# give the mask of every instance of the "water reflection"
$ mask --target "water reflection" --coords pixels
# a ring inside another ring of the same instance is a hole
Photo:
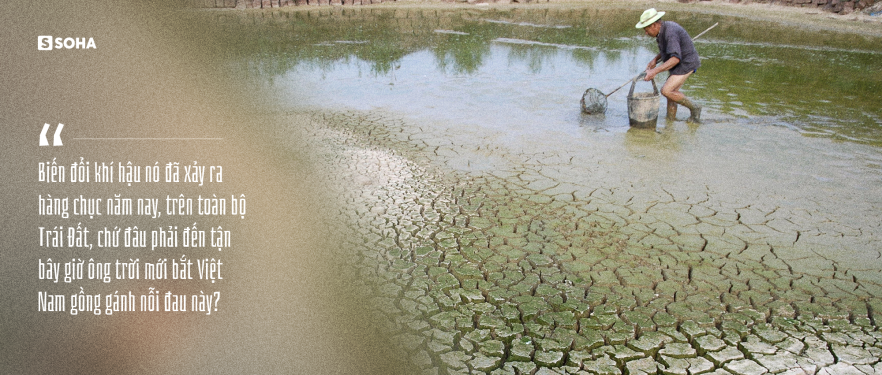
[[[687,124],[684,122],[673,122],[660,119],[656,129],[639,128],[635,127],[630,128],[625,132],[624,143],[625,149],[629,152],[631,156],[639,158],[647,157],[650,153],[657,158],[673,158],[683,149],[685,144],[696,142],[696,133],[701,125],[695,124]]]
[[[438,69],[447,74],[474,74],[484,63],[490,52],[490,43],[482,37],[470,33],[466,31],[458,31],[462,34],[451,34],[444,38],[440,38],[437,43],[432,49],[435,56],[435,61]]]

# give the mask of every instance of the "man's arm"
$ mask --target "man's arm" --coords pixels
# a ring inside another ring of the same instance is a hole
[[[658,55],[650,64],[651,66],[647,69],[645,78],[644,79],[645,81],[649,81],[653,79],[656,75],[664,71],[669,70],[678,64],[679,64],[680,60],[678,57],[671,57],[660,66],[656,67],[650,67],[657,61]]]
[[[648,64],[646,70],[648,71],[654,68],[659,60],[661,59],[661,53],[658,53]]]

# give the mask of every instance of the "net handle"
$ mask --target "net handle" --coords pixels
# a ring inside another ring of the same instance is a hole
[[[711,26],[707,29],[700,33],[696,36],[691,39],[693,40],[697,39],[699,38],[706,33],[717,26],[720,23],[718,22]]]
[[[627,81],[620,86],[615,89],[608,94],[604,95],[607,97],[608,97],[619,90],[620,89],[625,86],[629,83],[634,81],[635,80],[639,79],[639,78],[643,73],[639,74],[641,75],[636,76],[630,80],[628,81]]]

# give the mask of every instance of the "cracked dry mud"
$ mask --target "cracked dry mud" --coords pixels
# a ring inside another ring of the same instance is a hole
[[[292,112],[284,115],[307,119],[309,126],[290,127],[291,141],[317,146],[316,161],[326,173],[326,188],[342,202],[331,204],[330,228],[346,240],[338,248],[353,277],[352,290],[369,296],[380,329],[394,333],[398,350],[426,373],[561,374],[882,374],[882,335],[877,326],[882,308],[882,278],[878,264],[879,224],[872,219],[846,221],[814,204],[774,204],[774,197],[751,202],[750,195],[670,179],[661,181],[629,181],[612,177],[614,166],[591,165],[563,149],[530,153],[488,141],[493,135],[420,127],[378,112]],[[866,258],[826,256],[843,252],[866,254]]]

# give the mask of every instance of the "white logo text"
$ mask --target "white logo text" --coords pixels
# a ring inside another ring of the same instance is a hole
[[[98,49],[93,38],[75,38],[69,37],[65,38],[59,37],[54,38],[51,36],[38,36],[38,50],[69,49]]]

